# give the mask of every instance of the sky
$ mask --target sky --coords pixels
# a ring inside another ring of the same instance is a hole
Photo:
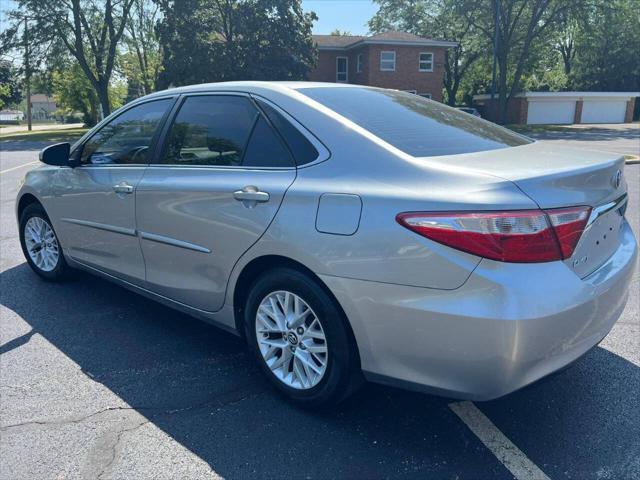
[[[367,21],[378,11],[378,6],[371,0],[303,0],[302,4],[304,11],[315,11],[319,19],[314,23],[313,34],[328,34],[337,28],[343,31],[348,31],[355,35],[363,35],[368,33]]]

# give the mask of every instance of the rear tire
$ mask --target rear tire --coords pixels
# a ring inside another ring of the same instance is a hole
[[[59,281],[69,277],[70,269],[65,260],[59,240],[45,211],[40,204],[34,203],[27,206],[21,214],[19,223],[21,248],[28,264],[34,272],[46,281]]]
[[[313,278],[296,270],[288,268],[277,268],[266,273],[255,281],[249,292],[244,310],[246,336],[262,370],[275,389],[292,401],[304,407],[334,406],[355,391],[362,382],[356,346],[349,332],[344,316],[333,300]]]

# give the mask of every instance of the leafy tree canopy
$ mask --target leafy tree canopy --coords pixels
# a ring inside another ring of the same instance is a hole
[[[159,82],[161,86],[235,80],[296,80],[303,79],[307,71],[314,66],[316,59],[316,50],[311,34],[312,23],[317,18],[314,13],[303,13],[300,0],[158,0],[164,16],[157,29],[164,56]]]
[[[0,62],[0,109],[4,108],[5,106],[19,103],[22,98],[22,91],[15,70],[9,62],[4,60]]]

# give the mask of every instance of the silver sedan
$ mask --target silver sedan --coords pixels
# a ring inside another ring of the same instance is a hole
[[[283,394],[304,406],[338,403],[366,379],[460,398],[493,399],[522,387],[569,364],[597,344],[609,332],[624,307],[637,254],[637,243],[624,216],[627,198],[622,156],[544,145],[463,112],[409,93],[356,86],[310,83],[239,82],[193,86],[159,92],[126,105],[99,124],[74,145],[56,144],[41,151],[43,166],[27,173],[16,203],[23,252],[31,268],[44,280],[61,280],[77,269],[88,271],[244,337],[268,379]]]

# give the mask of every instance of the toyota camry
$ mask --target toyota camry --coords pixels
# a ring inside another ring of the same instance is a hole
[[[50,145],[39,154],[43,165],[27,173],[16,203],[22,248],[28,264],[43,280],[63,280],[75,269],[85,270],[244,337],[272,386],[297,403],[310,406],[337,403],[367,380],[459,398],[493,399],[523,387],[573,362],[606,336],[624,308],[637,253],[636,241],[625,218],[627,198],[623,157],[608,153],[579,150],[538,142],[468,114],[410,93],[344,84],[239,82],[191,86],[158,92],[121,107],[74,144]]]

